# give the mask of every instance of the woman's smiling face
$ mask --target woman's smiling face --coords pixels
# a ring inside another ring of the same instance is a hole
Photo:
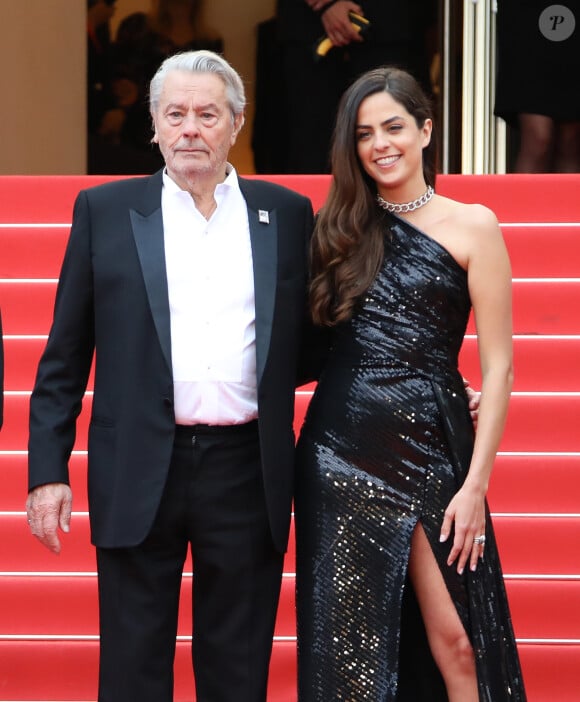
[[[356,127],[356,149],[363,169],[376,183],[380,194],[382,190],[403,187],[408,181],[410,186],[419,178],[423,183],[423,172],[422,168],[423,150],[429,143],[431,137],[432,123],[428,118],[422,126],[417,125],[415,118],[387,92],[378,92],[367,97],[361,102],[358,112]]]

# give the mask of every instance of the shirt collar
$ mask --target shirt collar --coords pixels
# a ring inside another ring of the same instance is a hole
[[[233,165],[228,162],[226,164],[226,177],[223,182],[217,184],[214,193],[217,200],[217,196],[224,197],[228,190],[237,191],[239,192],[239,183],[236,170]],[[171,177],[168,173],[166,166],[163,170],[163,187],[167,194],[177,194],[185,192]]]

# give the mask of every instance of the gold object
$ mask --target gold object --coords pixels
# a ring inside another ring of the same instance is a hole
[[[371,25],[368,19],[351,11],[349,14],[349,18],[352,26],[357,32],[362,33]],[[315,56],[318,58],[324,57],[334,45],[330,39],[325,34],[317,43],[315,47]]]

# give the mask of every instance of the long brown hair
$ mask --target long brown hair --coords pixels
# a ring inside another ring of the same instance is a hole
[[[379,92],[386,92],[412,115],[420,129],[432,114],[429,100],[417,81],[407,72],[393,67],[381,67],[363,74],[345,91],[339,106],[331,151],[332,181],[327,199],[317,219],[311,247],[312,281],[310,291],[310,300],[313,319],[318,324],[331,326],[350,318],[358,298],[369,288],[383,262],[385,229],[384,216],[376,205],[376,184],[363,169],[358,158],[356,142],[356,127],[359,108],[364,99]],[[423,151],[423,171],[426,183],[435,187],[435,142],[433,136],[430,143]]]

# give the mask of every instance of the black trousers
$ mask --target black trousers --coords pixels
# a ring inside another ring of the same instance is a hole
[[[173,702],[173,673],[179,596],[183,567],[189,545],[193,555],[193,637],[192,652],[197,702],[265,702],[268,672],[284,557],[272,545],[265,503],[256,422],[233,429],[178,427],[170,470],[160,508],[149,537],[137,547],[118,549],[96,549],[99,575],[100,646],[99,702]]]

